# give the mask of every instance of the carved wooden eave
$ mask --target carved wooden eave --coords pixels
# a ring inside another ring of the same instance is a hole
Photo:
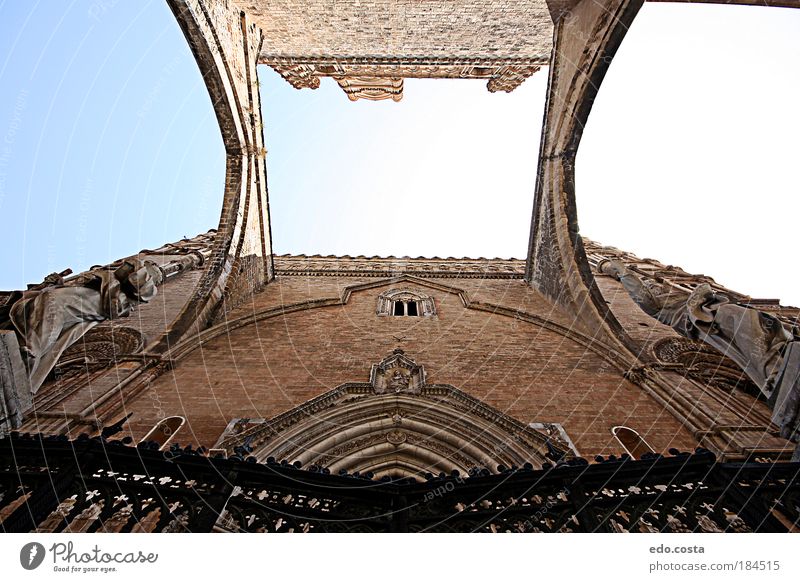
[[[236,447],[247,444],[253,449],[253,455],[261,461],[273,458],[326,468],[332,471],[372,472],[377,475],[407,476],[456,471],[463,474],[474,468],[485,467],[493,471],[500,465],[517,466],[529,463],[538,468],[547,461],[546,454],[567,457],[573,456],[569,446],[551,432],[545,434],[526,425],[452,386],[426,383],[424,369],[400,350],[396,350],[381,362],[372,366],[369,382],[344,384],[268,421],[261,419],[236,419],[231,421],[215,447],[232,453]]]

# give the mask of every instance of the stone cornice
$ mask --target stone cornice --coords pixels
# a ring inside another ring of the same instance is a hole
[[[337,276],[360,277],[390,277],[404,274],[430,278],[524,279],[525,262],[517,259],[456,258],[390,257],[295,255],[274,255],[276,276]]]

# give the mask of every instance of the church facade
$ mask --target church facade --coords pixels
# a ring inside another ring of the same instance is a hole
[[[799,511],[796,451],[796,375],[791,354],[800,310],[720,287],[713,279],[587,240],[578,234],[574,197],[574,162],[581,131],[609,61],[642,3],[633,1],[460,3],[454,26],[462,33],[436,41],[440,22],[453,20],[452,3],[434,2],[426,15],[416,3],[350,3],[341,3],[341,18],[361,18],[366,25],[358,37],[322,16],[326,2],[311,2],[307,11],[287,3],[235,0],[168,0],[208,85],[225,143],[227,170],[219,228],[74,276],[58,276],[27,292],[0,294],[9,323],[2,328],[3,409],[1,528],[6,531],[782,531],[797,529]],[[314,89],[322,76],[334,77],[350,99],[401,99],[403,77],[486,78],[489,91],[510,90],[548,63],[550,82],[528,257],[522,260],[274,255],[272,248],[256,65],[270,65],[297,89]],[[733,355],[658,319],[608,266],[612,262],[646,287],[686,302],[701,290],[788,330],[767,387]],[[58,289],[88,289],[100,299],[90,323],[79,335],[63,321],[56,361],[41,382],[32,380],[33,334],[44,334],[36,303]],[[375,14],[427,34],[407,35],[405,44],[388,42],[370,17]],[[493,33],[468,34],[477,16],[499,23]]]

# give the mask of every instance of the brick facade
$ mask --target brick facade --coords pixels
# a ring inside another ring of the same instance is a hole
[[[611,434],[613,425],[633,425],[656,449],[693,448],[698,443],[669,412],[624,377],[618,363],[603,355],[603,347],[585,336],[575,335],[569,327],[569,317],[528,286],[520,277],[512,279],[384,277],[281,275],[253,298],[252,303],[230,313],[227,321],[174,348],[174,368],[156,380],[135,400],[126,402],[126,411],[135,412],[129,427],[139,439],[164,415],[187,416],[188,427],[179,440],[211,447],[230,420],[244,417],[271,418],[339,385],[367,380],[371,366],[399,347],[427,369],[429,382],[450,384],[523,422],[561,423],[584,456],[623,452]],[[375,313],[379,294],[396,287],[431,295],[437,303],[434,318],[380,317]]]
[[[657,451],[703,446],[732,459],[754,454],[782,457],[787,443],[775,436],[766,404],[750,393],[688,374],[675,365],[662,366],[653,347],[679,335],[643,313],[616,281],[598,275],[598,287],[635,347],[639,364],[632,368],[614,346],[574,325],[574,317],[524,281],[525,262],[514,260],[275,256],[276,279],[237,308],[229,310],[217,324],[189,335],[162,353],[152,349],[194,291],[205,270],[190,270],[169,279],[153,302],[142,306],[129,318],[103,324],[97,329],[126,327],[141,333],[145,339],[140,354],[117,354],[106,363],[89,360],[78,369],[68,367],[42,388],[23,430],[76,434],[94,431],[132,413],[125,432],[139,440],[162,419],[176,415],[187,419],[175,441],[212,448],[232,420],[243,418],[271,419],[343,384],[368,381],[371,368],[398,347],[426,370],[429,384],[448,384],[522,423],[558,423],[584,457],[624,453],[611,431],[620,424],[634,429]],[[587,241],[590,264],[611,256],[650,276],[688,286],[710,280]],[[402,290],[434,299],[434,317],[388,317],[377,314],[378,296],[390,290]],[[168,266],[171,252],[210,255],[216,246],[212,235],[140,253]],[[796,308],[772,307],[782,317],[797,318]]]
[[[162,418],[186,417],[175,442],[212,447],[234,419],[273,419],[343,384],[367,382],[371,368],[398,348],[426,370],[429,384],[449,385],[523,424],[559,425],[585,458],[625,451],[611,430],[622,424],[637,431],[656,452],[704,446],[725,459],[786,458],[791,445],[776,436],[767,405],[727,377],[715,378],[680,359],[693,347],[640,310],[617,282],[595,272],[598,260],[612,256],[646,276],[689,287],[707,279],[586,241],[579,236],[574,195],[574,160],[583,127],[602,78],[641,2],[635,0],[569,1],[549,3],[555,30],[543,2],[337,2],[333,12],[328,2],[168,0],[203,74],[220,126],[227,159],[220,225],[214,234],[143,253],[163,267],[179,255],[199,258],[166,282],[156,299],[128,320],[99,325],[82,364],[69,359],[37,395],[23,431],[53,433],[94,433],[131,415],[123,434],[142,439]],[[550,97],[546,114],[528,260],[272,256],[262,123],[255,64],[271,59],[286,65],[451,67],[486,62],[525,66],[549,53],[553,31],[557,48],[550,62]],[[433,299],[434,317],[395,317],[377,313],[379,295],[393,289]],[[737,298],[796,322],[799,311],[736,294]]]

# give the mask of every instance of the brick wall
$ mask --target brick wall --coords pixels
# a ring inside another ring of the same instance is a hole
[[[334,305],[284,313],[273,308],[316,299],[341,297],[343,288],[367,280],[352,277],[280,277],[231,316],[261,313],[273,307],[272,315],[204,341],[133,401],[126,402],[126,409],[135,413],[130,425],[135,436],[142,437],[162,415],[183,415],[190,421],[177,441],[212,445],[230,419],[241,417],[271,418],[347,381],[368,381],[370,367],[399,346],[427,370],[429,383],[449,383],[524,422],[562,422],[582,454],[622,452],[610,434],[611,427],[623,423],[639,430],[655,448],[692,448],[697,443],[667,411],[640,389],[623,378],[619,369],[583,344],[535,324],[465,306],[458,294],[417,283],[388,284],[352,293],[346,305]],[[466,280],[450,278],[430,282],[469,289],[470,297],[486,297],[543,318],[565,318],[521,280]],[[434,296],[438,312],[436,319],[376,317],[378,294],[397,285]]]
[[[451,59],[483,57],[492,58],[515,58],[548,57],[552,42],[552,21],[545,0],[427,0],[423,2],[415,0],[235,0],[263,30],[266,35],[261,57],[288,56],[378,57],[383,58],[407,56]]]

